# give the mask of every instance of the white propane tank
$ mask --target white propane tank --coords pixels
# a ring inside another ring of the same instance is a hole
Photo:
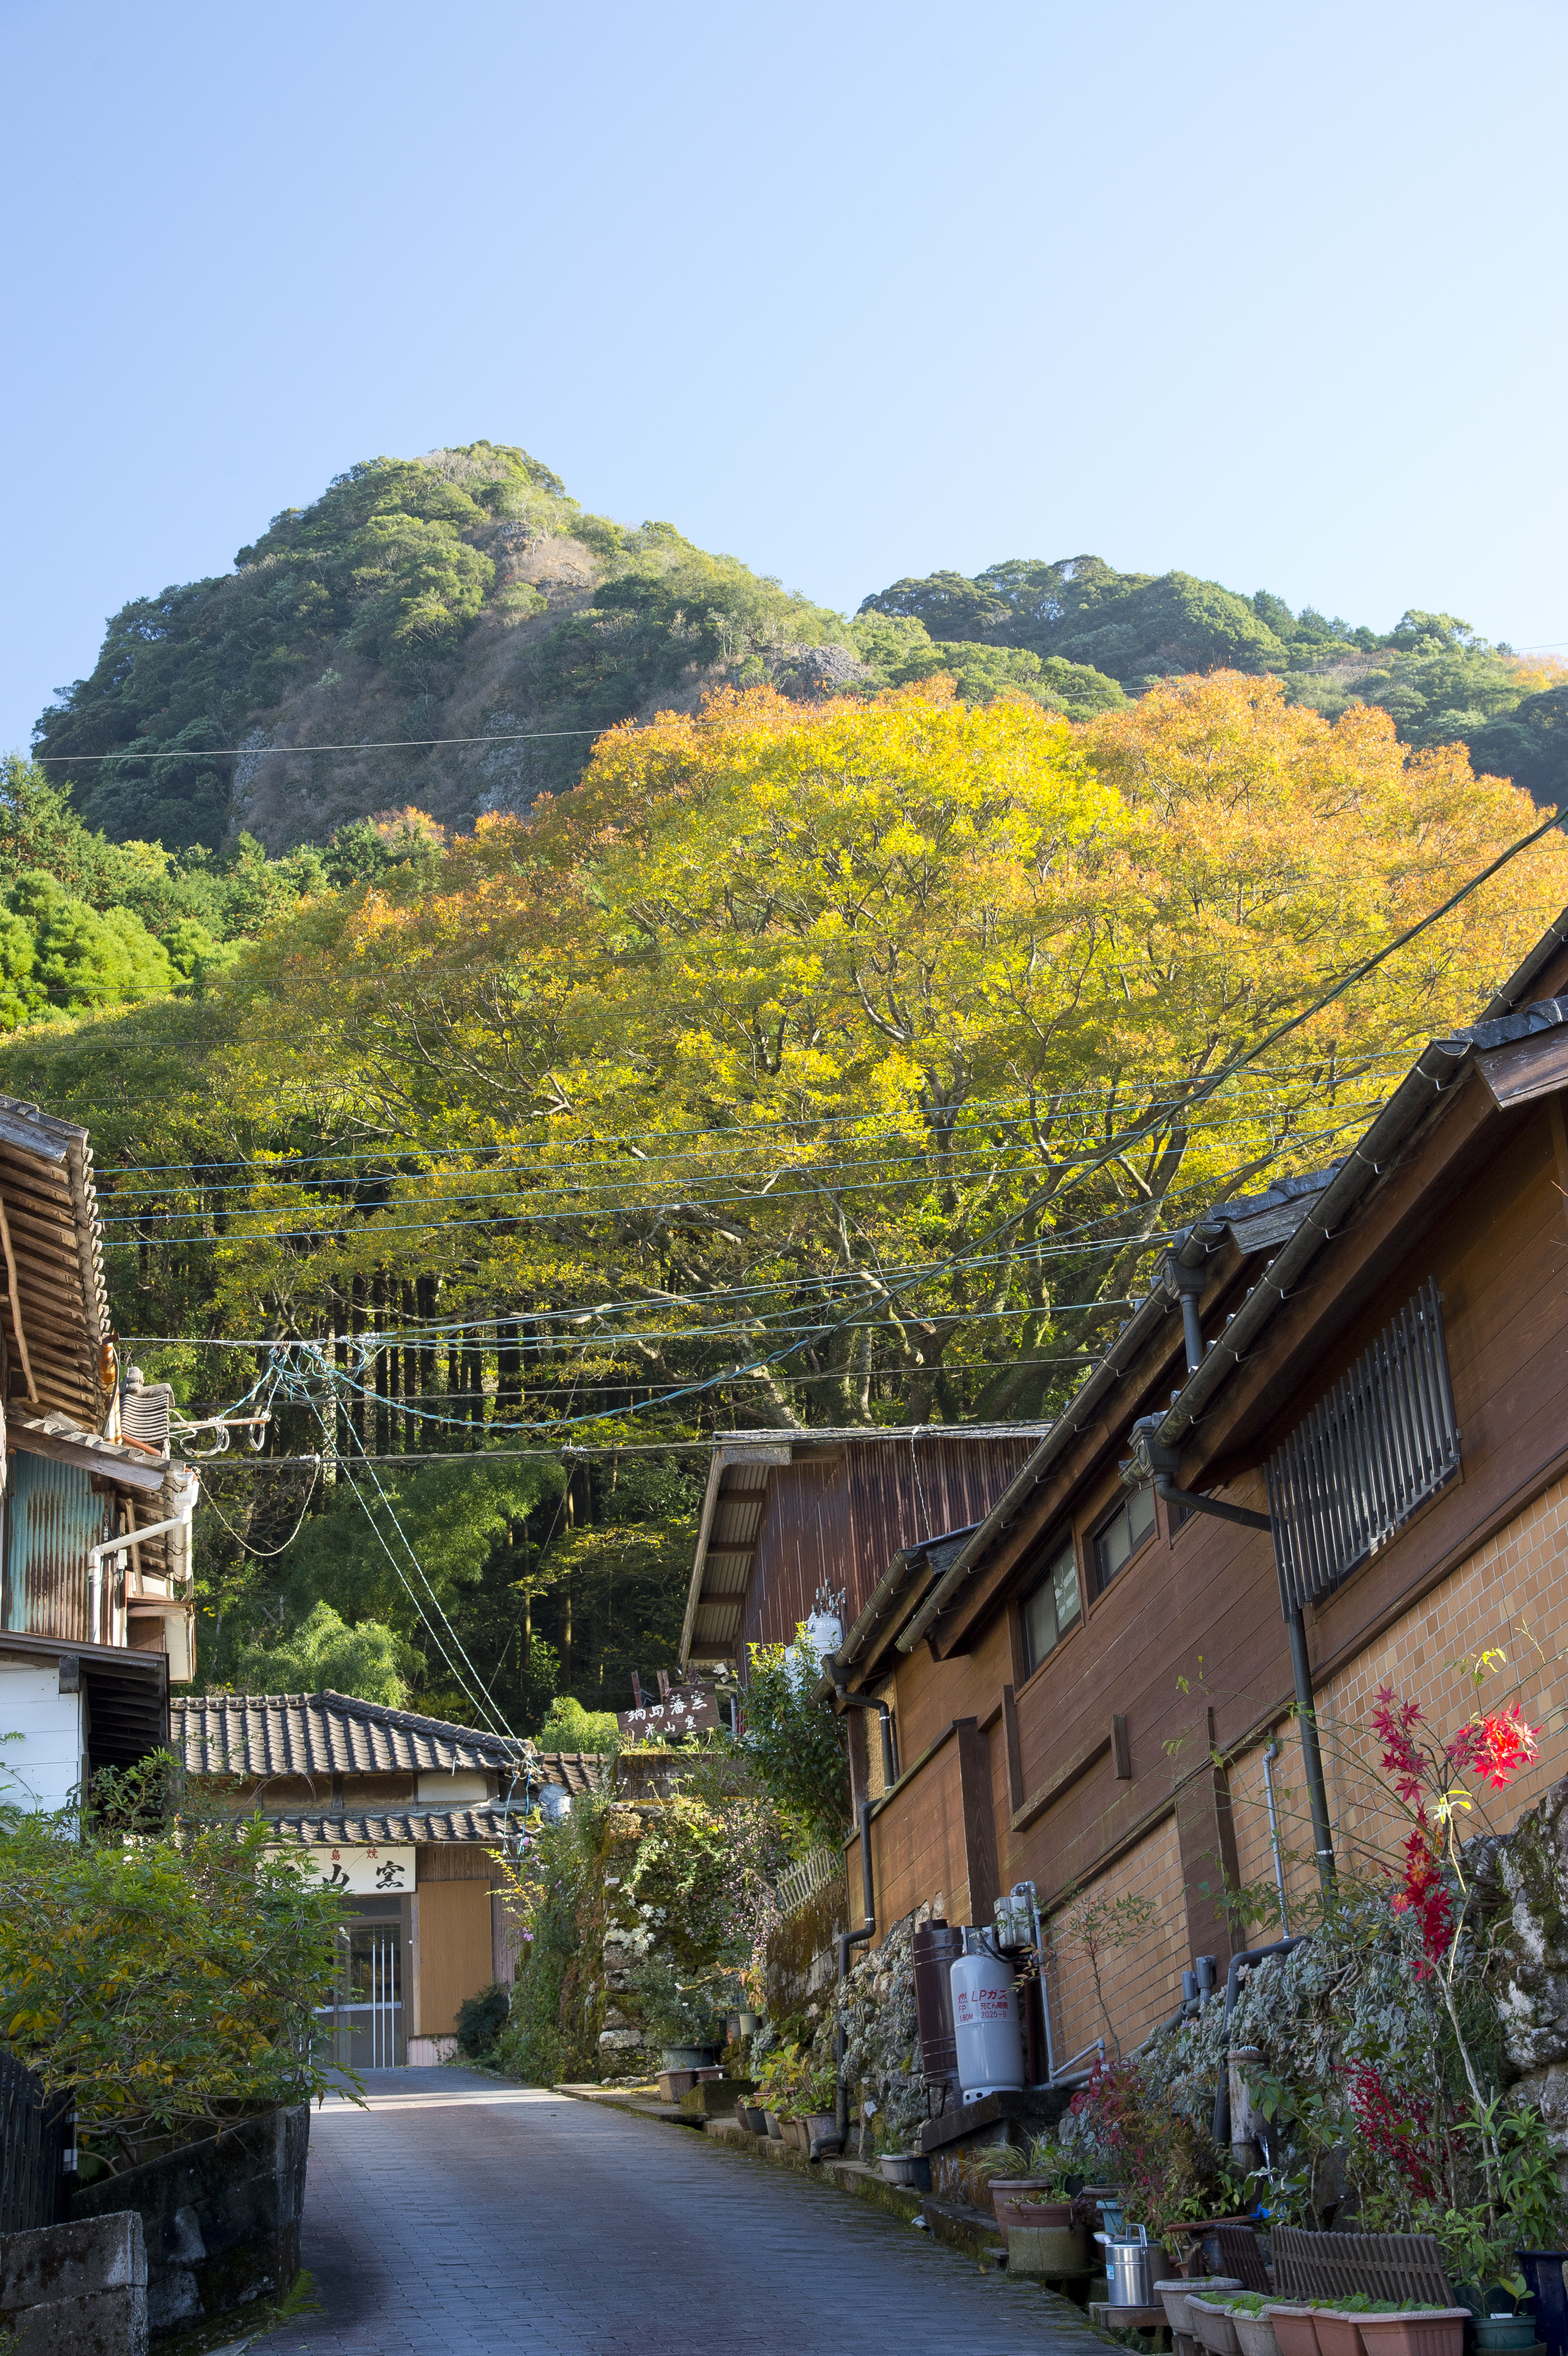
[[[1022,2032],[1011,1964],[978,1944],[951,1964],[950,1976],[957,2068],[965,2104],[992,2093],[1022,2090],[1025,2076]]]

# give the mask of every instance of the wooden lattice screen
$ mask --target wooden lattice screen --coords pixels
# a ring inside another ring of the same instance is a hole
[[[1331,2299],[1360,2292],[1378,2299],[1394,2302],[1415,2301],[1446,2308],[1454,2303],[1437,2243],[1431,2235],[1314,2232],[1284,2226],[1275,2227],[1272,2237],[1276,2296],[1284,2299]]]

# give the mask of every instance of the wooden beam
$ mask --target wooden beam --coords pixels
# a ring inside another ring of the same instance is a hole
[[[1087,1744],[1021,1806],[1014,1811],[1010,1819],[1010,1828],[1015,1834],[1027,1829],[1072,1786],[1111,1752],[1112,1735],[1108,1732]]]
[[[27,1397],[30,1402],[37,1403],[37,1393],[29,1356],[26,1332],[21,1312],[16,1265],[4,1200],[0,1197],[0,1246],[4,1249],[9,1302],[20,1365],[27,1384]]]
[[[104,1450],[98,1450],[51,1434],[26,1430],[11,1420],[6,1427],[6,1444],[9,1451],[21,1451],[70,1464],[105,1480],[150,1495],[162,1494],[164,1472],[122,1458]]]

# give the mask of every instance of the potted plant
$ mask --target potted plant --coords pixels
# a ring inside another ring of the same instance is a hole
[[[886,2153],[879,2157],[879,2169],[885,2180],[901,2189],[926,2191],[930,2190],[932,2180],[931,2161],[923,2156],[905,2153]]]
[[[1321,2303],[1309,2301],[1291,2302],[1270,2300],[1266,2306],[1266,2313],[1274,2330],[1281,2356],[1318,2356],[1317,2318]]]
[[[1264,2295],[1243,2291],[1226,2293],[1225,2305],[1234,2326],[1242,2356],[1282,2356],[1268,2310],[1272,2303]]]
[[[1011,2249],[1010,2233],[1017,2227],[1051,2239],[1034,2240],[1029,2254],[1037,2270],[1050,2274],[1072,2275],[1088,2271],[1087,2235],[1074,2213],[1072,2192],[1083,2182],[1072,2156],[1048,2137],[1038,2137],[1029,2146],[1025,2168],[1016,2176],[991,2176],[989,2189],[996,2217],[1005,2245]]]
[[[1187,2301],[1189,2334],[1215,2356],[1242,2356],[1236,2324],[1228,2308],[1229,2292],[1240,2285],[1206,2282],[1189,2291]]]
[[[1400,2303],[1374,2302],[1357,2317],[1365,2356],[1462,2356],[1465,2327],[1470,2317],[1464,2308],[1435,2308],[1413,2302]]]

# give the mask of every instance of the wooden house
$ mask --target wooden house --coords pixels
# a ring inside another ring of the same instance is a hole
[[[0,1535],[0,1733],[14,1737],[0,1753],[0,1798],[45,1809],[63,1808],[91,1771],[132,1764],[167,1741],[169,1683],[193,1676],[192,1520],[199,1492],[196,1473],[169,1458],[170,1390],[120,1367],[109,1317],[91,1147],[85,1131],[24,1103],[0,1098],[0,1416],[4,1442]]]
[[[261,1815],[275,1830],[279,1847],[299,1845],[324,1885],[338,1891],[347,1936],[329,2029],[340,2062],[362,2068],[432,2063],[448,2054],[461,2003],[491,1983],[515,1977],[520,1931],[502,1901],[502,1875],[489,1852],[505,1847],[549,1787],[571,1795],[594,1787],[603,1762],[577,1753],[540,1754],[531,1744],[325,1690],[313,1695],[219,1695],[173,1702],[173,1744],[187,1775],[240,1810]]]
[[[877,1933],[924,1903],[957,1921],[989,1922],[997,1894],[1027,1879],[1060,1935],[1051,2006],[1057,2066],[1103,2036],[1127,2049],[1181,2003],[1183,1972],[1212,1955],[1221,1980],[1238,1939],[1226,1895],[1253,1888],[1289,1908],[1321,1873],[1389,1855],[1391,1826],[1367,1724],[1380,1687],[1391,1686],[1446,1735],[1476,1707],[1468,1665],[1487,1652],[1486,1707],[1519,1706],[1543,1730],[1540,1761],[1509,1793],[1508,1822],[1568,1765],[1568,922],[1555,926],[1468,1029],[1432,1042],[1341,1162],[1215,1210],[1168,1247],[1153,1287],[1062,1414],[957,1546],[898,1562],[828,1667],[854,1697],[885,1705],[896,1730],[896,1777],[881,1786],[874,1750],[859,1757],[856,1794],[871,1852]],[[1070,1933],[1078,1900],[1147,1900],[1120,1918],[1132,1935],[1099,1955],[1102,2003],[1084,1949]],[[861,1890],[859,1829],[848,1844],[849,1890]]]

